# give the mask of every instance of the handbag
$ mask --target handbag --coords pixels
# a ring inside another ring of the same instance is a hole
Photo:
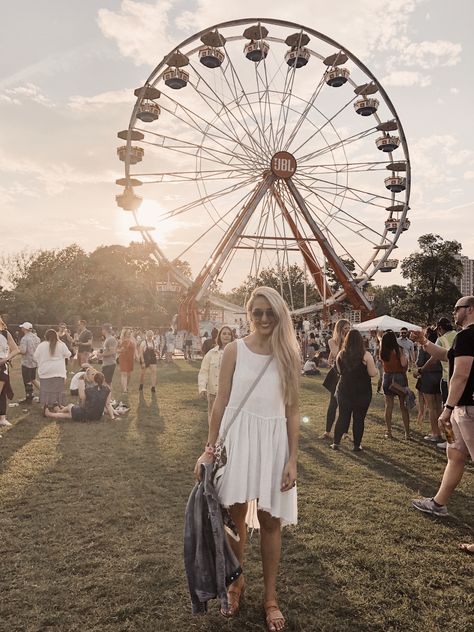
[[[336,388],[339,381],[339,374],[335,365],[327,372],[324,380],[322,384],[324,388],[325,388],[334,395]]]
[[[230,429],[244,405],[266,371],[272,360],[273,356],[270,355],[265,364],[235,411],[223,434],[219,435],[218,439],[215,445],[214,454],[214,463],[212,476],[212,480],[214,484],[224,473],[227,460],[225,445],[225,439]]]

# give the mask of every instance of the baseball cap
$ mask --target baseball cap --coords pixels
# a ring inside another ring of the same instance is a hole
[[[20,327],[28,330],[32,330],[33,329],[33,325],[29,322],[25,321],[24,323],[20,325]]]

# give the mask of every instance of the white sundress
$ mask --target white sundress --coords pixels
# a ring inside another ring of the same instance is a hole
[[[220,501],[226,507],[239,503],[256,500],[258,509],[266,511],[276,518],[280,518],[282,526],[297,523],[297,493],[296,486],[285,493],[280,491],[283,470],[288,458],[289,450],[285,409],[276,362],[273,359],[233,423],[225,439],[227,462],[223,475],[215,482]],[[269,357],[255,353],[249,349],[243,339],[237,339],[237,356],[230,398],[222,419],[221,430],[222,434]]]

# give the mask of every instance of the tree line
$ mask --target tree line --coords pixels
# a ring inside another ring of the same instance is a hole
[[[0,258],[0,312],[12,323],[27,320],[37,323],[73,322],[79,317],[86,318],[92,325],[108,321],[117,325],[130,324],[143,327],[166,326],[177,311],[179,298],[177,293],[158,291],[159,283],[170,278],[167,267],[151,258],[148,245],[140,243],[133,243],[128,246],[101,246],[89,254],[75,244],[62,249],[40,250],[29,253],[25,252]],[[436,234],[425,234],[418,239],[419,249],[401,262],[401,273],[408,285],[370,286],[366,290],[375,296],[373,304],[376,315],[388,314],[416,323],[431,323],[441,316],[450,314],[453,305],[460,295],[456,282],[462,272],[460,242],[445,240]],[[257,276],[249,276],[237,287],[221,296],[240,306],[256,285],[268,285],[280,291],[289,305],[297,309],[320,301],[318,291],[300,266],[294,264],[280,270],[270,267],[262,269]],[[191,278],[190,265],[184,261],[173,261],[182,273]],[[329,270],[327,280],[333,290],[340,289],[335,275]],[[345,260],[346,267],[351,271],[355,269],[354,262]]]

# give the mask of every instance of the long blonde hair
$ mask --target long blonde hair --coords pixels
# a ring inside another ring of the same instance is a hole
[[[275,315],[275,324],[271,339],[271,351],[276,361],[285,404],[294,404],[298,402],[299,386],[301,367],[301,353],[295,335],[289,310],[285,302],[277,291],[270,287],[263,286],[254,288],[246,307],[249,322],[253,323],[251,315],[255,299],[260,296],[268,301]]]
[[[344,336],[342,332],[343,328],[352,324],[346,319],[339,319],[336,323],[333,332],[333,338],[339,350],[340,350],[344,341]]]

